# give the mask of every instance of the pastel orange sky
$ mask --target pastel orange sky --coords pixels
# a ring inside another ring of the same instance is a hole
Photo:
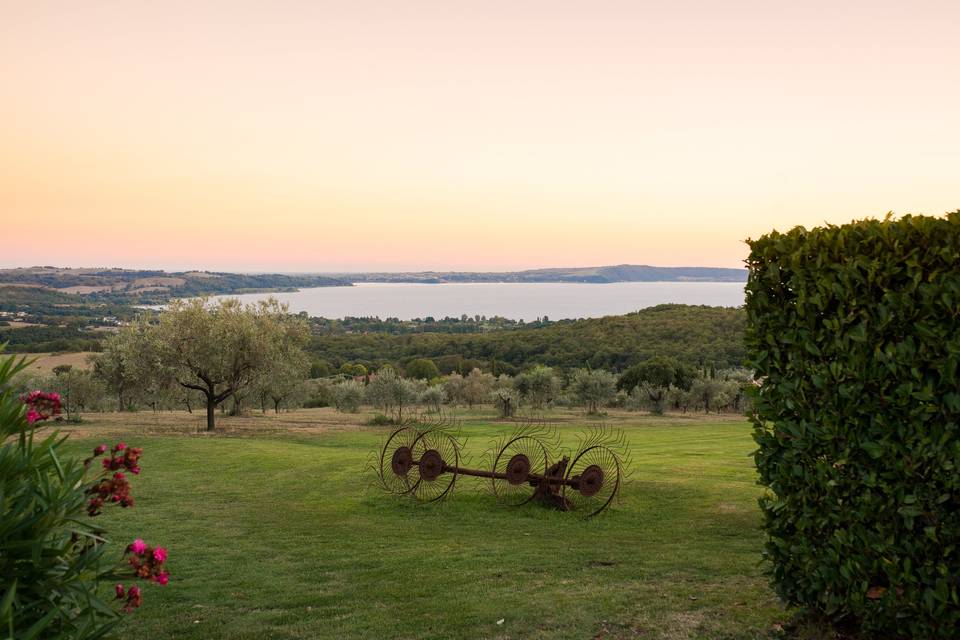
[[[738,267],[747,252],[741,240],[778,229],[882,215],[888,210],[939,215],[960,205],[960,1],[660,1],[654,2],[462,1],[50,2],[0,2],[0,209],[4,267],[39,264],[252,270],[498,269],[631,263]]]

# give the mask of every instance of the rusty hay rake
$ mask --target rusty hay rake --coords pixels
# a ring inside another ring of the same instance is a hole
[[[452,492],[459,478],[465,476],[483,478],[490,492],[504,505],[517,506],[537,501],[564,511],[580,511],[588,518],[607,509],[617,496],[624,482],[629,456],[623,432],[600,427],[589,429],[581,435],[575,452],[555,459],[551,452],[560,451],[556,430],[542,424],[528,424],[499,440],[487,453],[485,468],[477,469],[466,467],[461,455],[462,445],[448,425],[417,425],[409,424],[395,429],[388,435],[374,463],[380,487],[391,493],[410,496],[421,502],[441,501]]]

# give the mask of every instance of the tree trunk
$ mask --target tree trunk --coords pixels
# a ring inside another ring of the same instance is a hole
[[[207,397],[207,431],[213,431],[215,426],[215,414],[216,404],[212,395],[208,394]]]

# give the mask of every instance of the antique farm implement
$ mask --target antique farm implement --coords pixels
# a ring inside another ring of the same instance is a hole
[[[460,477],[467,476],[482,478],[490,491],[502,503],[517,506],[536,500],[564,511],[576,510],[592,516],[606,509],[618,494],[623,483],[627,458],[625,441],[621,433],[597,428],[580,437],[580,447],[571,455],[561,455],[558,460],[551,459],[551,452],[557,450],[557,438],[551,429],[538,425],[528,425],[501,439],[489,452],[485,468],[468,468],[462,460],[460,443],[450,430],[441,426],[410,425],[397,428],[388,435],[375,464],[380,485],[389,492],[411,496],[419,501],[428,502],[442,499],[451,493]]]

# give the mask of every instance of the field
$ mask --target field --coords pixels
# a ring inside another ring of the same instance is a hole
[[[760,638],[777,637],[788,613],[777,603],[759,564],[762,541],[749,425],[741,418],[678,416],[657,418],[617,412],[607,422],[626,429],[633,449],[632,479],[615,508],[592,521],[530,505],[516,509],[500,506],[468,478],[445,504],[420,506],[370,487],[374,475],[364,467],[388,429],[361,426],[364,415],[343,415],[324,408],[284,414],[222,419],[222,433],[201,434],[199,416],[182,413],[90,415],[83,424],[67,428],[76,452],[119,438],[144,449],[143,474],[135,480],[136,508],[102,515],[118,547],[137,536],[170,547],[173,579],[167,588],[147,587],[144,607],[125,622],[124,633],[131,637],[178,638]],[[477,465],[489,442],[513,425],[496,422],[490,412],[476,411],[461,415],[467,453]],[[574,446],[577,427],[588,422],[573,412],[554,415],[565,445]]]
[[[62,365],[68,365],[78,369],[86,369],[90,368],[89,357],[96,354],[92,352],[68,352],[66,353],[36,353],[24,354],[33,361],[27,368],[37,373],[48,373],[52,372],[53,368]]]

